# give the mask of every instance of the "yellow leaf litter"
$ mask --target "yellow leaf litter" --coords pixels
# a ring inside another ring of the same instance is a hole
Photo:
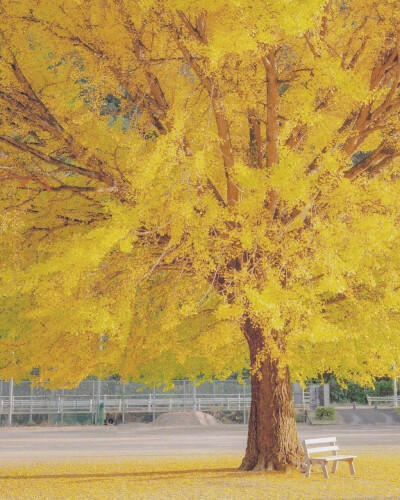
[[[148,457],[131,459],[102,458],[24,463],[4,463],[0,468],[0,499],[27,499],[28,500],[51,499],[182,499],[280,499],[367,499],[400,498],[400,450],[395,448],[357,447],[356,476],[350,475],[347,464],[341,462],[337,474],[330,474],[329,480],[324,479],[319,467],[315,467],[310,478],[305,478],[301,473],[255,473],[239,471],[240,455],[189,458],[184,456],[161,458]]]

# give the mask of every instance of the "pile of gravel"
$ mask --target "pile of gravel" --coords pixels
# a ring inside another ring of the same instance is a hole
[[[220,425],[221,423],[211,415],[200,411],[181,411],[177,412],[171,412],[162,414],[157,417],[153,425],[161,427],[202,426],[209,426]]]

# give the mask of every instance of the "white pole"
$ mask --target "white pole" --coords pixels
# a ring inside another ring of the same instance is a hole
[[[9,405],[8,422],[8,426],[12,426],[13,405],[13,378],[10,378],[9,383]]]
[[[156,418],[155,416],[156,410],[155,406],[156,402],[156,389],[154,384],[153,387],[153,410],[152,421],[154,422]]]
[[[29,424],[32,425],[33,423],[33,388],[31,384],[30,391],[30,409],[29,420]]]
[[[397,408],[398,408],[398,399],[397,380],[396,369],[396,365],[393,366],[394,372],[393,386],[394,398],[394,407]]]
[[[64,407],[63,409],[64,403],[64,396],[65,392],[64,389],[62,389],[60,402],[61,408],[61,425],[64,425]]]
[[[122,386],[122,423],[125,423],[125,383],[123,383]]]
[[[213,407],[213,415],[215,419],[215,413],[216,415],[215,408],[215,380],[213,379]]]
[[[193,385],[193,391],[192,396],[193,400],[192,402],[193,410],[195,413],[196,409],[196,387],[194,382],[192,383]]]
[[[247,423],[246,418],[246,385],[244,382],[243,389],[243,423],[245,424]]]
[[[96,399],[96,406],[95,423],[98,424],[99,411],[101,400],[101,379],[99,378],[97,378],[97,382]]]

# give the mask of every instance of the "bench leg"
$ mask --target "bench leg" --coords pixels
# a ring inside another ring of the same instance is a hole
[[[311,463],[309,462],[307,462],[307,466],[305,474],[305,477],[310,477],[311,471]]]
[[[332,473],[336,473],[338,467],[339,461],[334,461],[333,464],[332,469]]]
[[[322,463],[324,464],[321,464],[322,469],[324,478],[329,478],[328,472],[327,469],[326,463]]]
[[[353,461],[353,459],[349,460],[349,462],[350,470],[351,474],[355,475],[356,473]]]

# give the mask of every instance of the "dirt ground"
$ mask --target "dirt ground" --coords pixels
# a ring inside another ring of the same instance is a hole
[[[107,459],[118,458],[217,455],[244,453],[246,445],[247,426],[234,424],[203,427],[157,427],[150,424],[124,424],[116,426],[48,428],[0,428],[0,463],[21,463],[48,460],[80,459],[94,457],[103,458],[106,466]],[[299,439],[318,437],[336,436],[342,451],[356,453],[358,447],[370,447],[369,453],[374,453],[374,449],[398,450],[400,445],[400,424],[387,425],[382,424],[353,426],[354,425],[325,425],[313,426],[298,424]]]

